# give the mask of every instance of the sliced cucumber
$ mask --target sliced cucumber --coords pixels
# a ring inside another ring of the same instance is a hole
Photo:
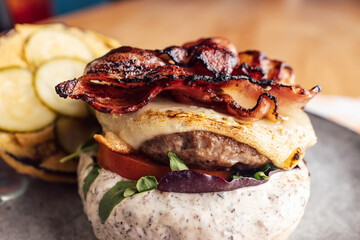
[[[21,68],[9,68],[0,70],[0,129],[11,131],[34,131],[42,128],[54,121],[56,117],[56,114],[41,103],[36,96],[33,86],[33,77],[31,71]]]
[[[85,30],[77,28],[69,28],[68,31],[69,31],[73,34],[79,38],[81,38],[88,47],[92,52],[94,56],[95,57],[99,57],[104,55],[108,52],[114,47],[111,48],[108,44],[108,42],[115,45],[115,43],[111,42],[104,37],[102,39],[101,36],[90,31]],[[116,48],[117,47],[121,44],[116,44]]]
[[[86,63],[82,61],[74,59],[63,58],[51,60],[45,63],[38,68],[35,74],[35,89],[38,95],[43,102],[52,109],[61,114],[74,117],[85,117],[89,115],[88,109],[86,103],[81,101],[70,99],[65,99],[61,98],[56,94],[55,90],[55,86],[61,82],[75,78],[81,76],[84,70]]]
[[[85,43],[79,38],[74,35],[68,31],[64,31],[63,29],[54,29],[45,27],[31,35],[27,43],[24,48],[25,56],[29,63],[35,66],[38,66],[46,61],[54,58],[63,57],[69,57],[81,59],[85,61],[90,61],[93,57],[92,53]]]
[[[27,67],[27,64],[22,57],[23,44],[25,40],[22,36],[18,34],[15,30],[12,30],[5,35],[0,37],[0,68],[15,67],[13,66],[23,67]]]

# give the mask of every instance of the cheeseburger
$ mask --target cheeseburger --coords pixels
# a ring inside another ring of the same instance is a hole
[[[287,64],[267,58],[264,53],[256,51],[237,52],[233,43],[223,38],[209,38],[159,50],[146,50],[129,47],[121,47],[113,50],[88,64],[82,77],[58,84],[55,89],[60,96],[83,100],[95,108],[97,118],[102,127],[102,133],[94,136],[99,145],[97,153],[87,151],[81,155],[78,171],[79,192],[84,204],[84,209],[98,239],[286,239],[299,223],[310,193],[310,176],[303,158],[306,149],[317,141],[309,119],[302,109],[320,90],[319,86],[306,90],[295,84],[293,71]]]

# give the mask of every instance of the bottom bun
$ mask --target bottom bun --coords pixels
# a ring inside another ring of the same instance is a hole
[[[89,138],[93,132],[98,131],[98,123],[92,118],[77,119],[68,117],[59,117],[57,121],[39,130],[28,132],[12,132],[0,131],[0,160],[2,159],[10,166],[20,173],[29,175],[46,181],[55,182],[67,182],[72,183],[76,182],[76,172],[78,163],[77,158],[61,163],[60,160],[71,153],[75,152],[78,146]]]
[[[310,194],[310,176],[305,163],[301,161],[298,168],[273,174],[267,182],[258,186],[241,188],[233,191],[195,194],[184,193],[162,192],[155,190],[128,198],[116,206],[104,224],[101,223],[98,212],[99,203],[105,193],[118,182],[126,179],[112,172],[102,169],[90,188],[85,202],[82,193],[84,179],[92,168],[86,167],[94,161],[87,154],[82,154],[78,168],[78,174],[79,192],[84,204],[84,210],[93,228],[96,237],[100,239],[150,239],[175,239],[179,240],[212,239],[216,240],[221,239],[285,239],[294,231],[302,216]]]
[[[3,159],[6,163],[17,171],[17,172],[39,178],[46,181],[57,182],[76,182],[76,175],[77,161],[73,160],[64,163],[60,163],[59,160],[68,154],[58,145],[55,133],[54,124],[52,124],[38,131],[22,133],[0,131],[0,160]]]

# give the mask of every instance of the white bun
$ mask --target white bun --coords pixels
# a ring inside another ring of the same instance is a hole
[[[84,204],[84,210],[88,217],[97,238],[102,239],[121,239],[134,240],[143,239],[148,240],[159,239],[194,240],[199,239],[203,240],[210,239],[249,239],[286,239],[292,232],[300,221],[310,194],[310,178],[308,169],[302,160],[299,164],[299,168],[274,174],[267,183],[252,187],[248,187],[226,192],[194,194],[163,192],[156,190],[128,198],[116,206],[105,223],[101,223],[98,213],[99,203],[105,193],[118,182],[126,180],[115,173],[102,169],[95,181],[91,185],[85,203],[82,191],[84,179],[92,168],[86,168],[93,161],[88,155],[82,154],[78,170],[79,193]]]

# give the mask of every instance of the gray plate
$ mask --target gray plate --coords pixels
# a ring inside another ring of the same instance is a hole
[[[290,239],[294,240],[307,239],[325,239],[329,240],[346,239],[360,239],[360,135],[345,128],[316,116],[310,115],[318,137],[318,142],[316,146],[308,150],[306,157],[311,174],[312,180],[311,196],[304,216],[299,226]],[[29,187],[26,193],[17,199],[6,202],[0,206],[0,240],[25,239],[33,240],[38,239],[94,239],[91,228],[82,210],[82,206],[75,185],[63,184],[52,184],[33,179],[30,179]],[[0,163],[0,168],[5,166]]]

